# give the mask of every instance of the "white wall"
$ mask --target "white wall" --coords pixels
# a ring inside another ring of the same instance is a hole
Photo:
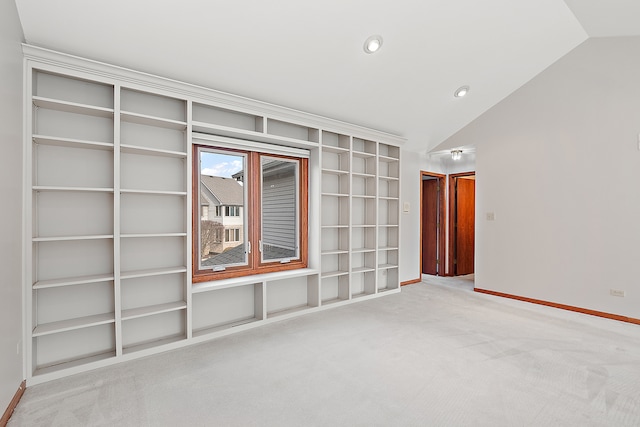
[[[477,144],[476,161],[477,181],[476,202],[476,287],[621,315],[640,318],[640,151],[638,135],[640,131],[640,37],[589,39],[447,141],[454,145]],[[610,296],[610,288],[625,290],[626,298]],[[495,212],[495,221],[486,221],[486,212]]]
[[[0,198],[2,205],[0,212],[0,303],[0,415],[4,412],[23,379],[22,364],[22,348],[17,355],[17,345],[21,339],[22,331],[21,250],[22,164],[22,55],[20,43],[24,40],[14,0],[0,2],[0,82],[0,141],[2,152],[0,156]]]

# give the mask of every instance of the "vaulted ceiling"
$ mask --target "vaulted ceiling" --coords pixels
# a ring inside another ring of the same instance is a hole
[[[482,0],[404,0],[384,1],[326,0],[319,2],[292,0],[211,0],[112,0],[108,1],[64,0],[48,1],[16,0],[26,40],[31,44],[110,63],[401,135],[409,139],[406,148],[418,152],[432,149],[589,37],[640,35],[640,3],[636,0]],[[363,51],[364,40],[375,33],[384,37],[383,47],[373,55]],[[472,89],[466,98],[453,98],[455,89],[466,84]]]

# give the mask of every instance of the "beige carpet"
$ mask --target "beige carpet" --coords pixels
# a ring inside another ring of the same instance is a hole
[[[499,426],[640,426],[640,327],[471,292],[472,280],[428,277],[421,283],[404,287],[402,293],[273,324],[200,345],[28,388],[8,426]]]

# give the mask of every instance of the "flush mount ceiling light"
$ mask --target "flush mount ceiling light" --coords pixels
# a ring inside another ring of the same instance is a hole
[[[369,54],[373,53],[379,50],[382,45],[383,41],[382,37],[379,35],[373,35],[366,39],[366,40],[364,44],[364,51]]]
[[[462,156],[462,150],[451,150],[451,154],[452,160],[457,161],[455,160],[460,160]]]
[[[468,94],[469,90],[470,92],[470,87],[465,85],[459,88],[454,92],[454,96],[457,98],[459,98],[463,97]]]

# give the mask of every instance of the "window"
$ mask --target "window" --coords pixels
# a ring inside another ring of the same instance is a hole
[[[225,206],[225,216],[240,216],[240,207],[238,206]]]
[[[239,276],[307,267],[308,161],[306,157],[261,152],[231,148],[194,144],[194,158],[197,165],[193,175],[195,188],[193,206],[201,206],[203,198],[221,204],[215,208],[217,222],[194,219],[193,258],[193,283]],[[307,153],[302,150],[290,149],[292,154]],[[221,232],[225,239],[218,239]]]
[[[228,242],[239,242],[240,240],[240,229],[228,229],[226,230],[225,231],[225,241]]]

